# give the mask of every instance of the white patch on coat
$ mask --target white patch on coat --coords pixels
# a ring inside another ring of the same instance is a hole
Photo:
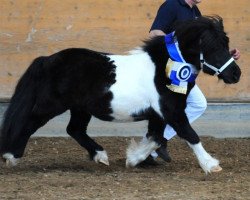
[[[160,110],[159,101],[159,95],[157,91],[154,83],[155,71],[155,66],[150,57],[147,53],[141,50],[136,50],[135,54],[127,55],[111,55],[109,56],[116,66],[116,82],[110,88],[110,90],[113,94],[113,98],[111,102],[111,107],[113,111],[111,116],[114,117],[115,121],[132,121],[133,119],[130,115],[141,112],[151,107],[161,116],[163,115]]]
[[[207,153],[205,149],[203,147],[200,141],[198,144],[191,144],[188,142],[187,142],[189,146],[193,149],[193,151],[197,158],[201,167],[207,175],[207,173],[208,173],[220,171],[222,169],[219,165],[219,161],[211,156],[211,155]]]
[[[126,154],[127,158],[126,161],[126,167],[133,167],[135,166],[139,163],[143,161],[155,150],[160,147],[160,145],[156,143],[156,142],[149,138],[150,139],[144,139],[140,142],[138,143],[133,139],[132,139],[130,144],[127,149]]]

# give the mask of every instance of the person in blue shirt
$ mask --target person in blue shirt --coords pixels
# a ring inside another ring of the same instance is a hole
[[[173,31],[173,26],[175,22],[187,20],[194,19],[201,16],[201,13],[196,5],[203,0],[166,0],[160,7],[158,11],[155,19],[150,30],[149,35],[151,37],[157,36],[164,35]],[[196,84],[188,95],[187,100],[187,105],[185,111],[190,123],[194,121],[202,115],[206,109],[207,105],[206,99],[202,92]],[[170,163],[171,159],[167,150],[167,141],[177,134],[171,126],[167,125],[164,131],[164,138],[166,138],[166,143],[164,144],[158,149],[149,156],[142,164],[151,165],[157,165],[156,161],[154,160],[158,155],[166,161]],[[235,60],[239,59],[240,53],[238,49],[234,49],[230,51]]]
[[[152,25],[150,32],[150,36],[163,35],[172,31],[172,27],[175,22],[178,21],[182,21],[192,19],[194,19],[201,16],[201,13],[196,5],[198,3],[202,1],[200,0],[167,0],[161,5],[159,9],[156,17]]]

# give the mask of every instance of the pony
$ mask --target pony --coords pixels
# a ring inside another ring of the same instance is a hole
[[[174,92],[167,87],[171,84],[171,80],[166,74],[165,69],[170,57],[166,44],[164,36],[159,36],[148,40],[139,48],[124,55],[111,54],[82,48],[73,48],[65,49],[52,55],[39,57],[34,60],[20,79],[5,113],[1,129],[0,144],[0,154],[7,164],[15,166],[23,155],[30,136],[51,119],[70,109],[71,118],[66,129],[68,134],[87,150],[91,159],[98,163],[109,165],[107,153],[102,147],[87,135],[87,126],[92,116],[107,121],[127,122],[131,121],[148,120],[148,131],[146,141],[138,144],[132,144],[127,150],[126,166],[132,167],[145,160],[150,153],[160,147],[163,139],[163,132],[166,124],[172,125],[178,136],[186,141],[196,156],[201,167],[206,173],[214,172],[222,170],[218,160],[214,158],[204,149],[196,132],[190,125],[185,113],[186,101],[187,96],[194,85],[195,81],[187,83],[187,90],[186,94]],[[197,71],[202,71],[209,75],[216,75],[227,84],[237,83],[242,72],[229,53],[229,39],[224,31],[222,18],[218,16],[204,17],[176,24],[173,35],[175,41],[178,41],[179,49],[186,62],[192,64]]]

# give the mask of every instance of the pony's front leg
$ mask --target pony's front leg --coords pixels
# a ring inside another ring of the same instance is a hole
[[[195,154],[199,162],[199,164],[203,170],[204,170],[206,174],[209,173],[214,172],[218,172],[222,170],[222,169],[219,165],[219,161],[211,156],[204,148],[200,141],[198,144],[192,144],[188,142],[187,142],[189,146],[193,149],[194,154]]]
[[[127,155],[126,166],[129,167],[133,167],[145,160],[152,152],[160,147],[160,145],[164,143],[165,141],[163,137],[163,133],[165,125],[163,118],[161,118],[158,114],[154,113],[149,116],[148,130],[147,137],[144,138],[138,143],[133,140],[131,142],[127,150]],[[166,151],[166,155],[160,155],[162,158],[166,160],[168,156],[167,152]]]
[[[201,143],[199,137],[190,125],[186,116],[184,112],[183,114],[178,116],[178,120],[174,121],[176,122],[171,123],[171,125],[176,131],[178,136],[186,140],[188,144],[192,149],[198,160],[199,164],[206,174],[208,173],[221,171],[222,169],[219,165],[219,161],[211,156],[204,148]]]
[[[145,160],[153,151],[160,147],[160,144],[157,142],[151,137],[150,138],[146,138],[144,139],[140,142],[139,143],[132,139],[130,144],[128,148],[126,153],[127,157],[126,162],[126,167],[133,167]]]

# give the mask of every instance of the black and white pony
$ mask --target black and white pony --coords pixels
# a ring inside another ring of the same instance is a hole
[[[144,160],[151,152],[159,147],[163,138],[163,131],[167,123],[171,125],[180,137],[184,139],[193,150],[202,168],[206,173],[220,170],[219,161],[209,155],[203,147],[198,136],[189,123],[184,110],[186,106],[186,99],[189,92],[195,83],[188,83],[187,94],[181,94],[172,91],[165,86],[171,83],[165,72],[166,65],[169,58],[164,36],[160,36],[145,42],[144,46],[126,55],[113,55],[94,51],[86,49],[74,48],[63,50],[50,56],[36,58],[21,78],[18,83],[3,120],[0,141],[0,153],[6,162],[11,165],[16,165],[18,160],[23,156],[26,145],[30,136],[51,119],[70,109],[71,118],[67,128],[67,133],[75,139],[82,147],[86,148],[91,158],[97,162],[109,165],[107,153],[103,148],[87,135],[86,130],[92,116],[107,121],[127,122],[129,121],[148,120],[148,138],[146,142],[133,145],[127,151],[127,166],[134,166]],[[193,64],[196,68],[210,75],[218,74],[218,78],[227,83],[238,83],[241,73],[239,67],[232,59],[229,50],[229,40],[223,29],[222,19],[218,17],[203,17],[175,25],[175,37],[178,41],[180,50],[187,63]]]

